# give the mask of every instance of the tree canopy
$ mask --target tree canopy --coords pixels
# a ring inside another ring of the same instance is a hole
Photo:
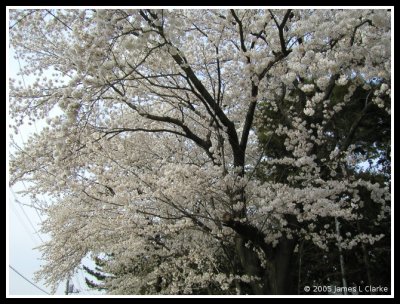
[[[49,194],[53,202],[45,206],[47,218],[42,225],[42,231],[50,234],[51,240],[41,247],[45,263],[36,276],[53,287],[70,276],[88,255],[97,263],[96,269],[84,268],[97,282],[87,279],[88,285],[115,294],[302,294],[304,284],[361,285],[390,284],[391,128],[391,12],[385,9],[302,9],[191,10],[173,9],[10,9],[9,31],[10,44],[20,59],[26,62],[22,75],[37,77],[28,86],[15,79],[10,80],[10,112],[16,131],[24,122],[46,119],[47,126],[10,157],[10,182],[29,181],[28,195],[34,200],[40,194]]]

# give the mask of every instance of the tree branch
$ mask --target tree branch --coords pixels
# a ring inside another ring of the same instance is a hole
[[[286,12],[282,21],[280,25],[278,22],[278,21],[270,9],[269,11],[278,28],[279,34],[280,43],[281,47],[281,50],[284,55],[287,55],[288,52],[286,46],[286,42],[284,38],[283,31],[289,17],[291,13],[291,9],[288,9]]]
[[[372,26],[372,21],[368,19],[366,20],[365,20],[356,26],[355,26],[350,42],[350,46],[353,46],[355,39],[356,32],[358,28],[367,23],[371,26]]]
[[[353,122],[350,128],[347,136],[344,142],[342,148],[341,146],[341,151],[346,151],[347,149],[350,145],[353,139],[355,133],[360,123],[365,116],[366,113],[374,103],[370,102],[368,104],[368,98],[370,94],[369,93],[366,99],[365,105],[362,111],[355,117]]]
[[[61,20],[56,16],[49,10],[46,10],[47,12],[48,13],[54,17],[55,19],[61,23],[67,28],[71,31],[72,31],[72,28],[66,24],[66,23]]]
[[[155,129],[135,128],[119,128],[117,129],[110,130],[106,131],[102,131],[106,134],[117,134],[125,132],[139,132],[158,133],[162,132],[171,133],[177,135],[186,137],[187,136],[183,133],[178,132],[173,130],[160,128],[161,129]]]
[[[269,259],[273,256],[273,247],[265,242],[266,235],[257,228],[248,223],[244,223],[232,219],[230,214],[226,213],[222,219],[223,225],[229,227],[239,234],[245,241],[250,241],[254,244],[260,247],[264,252]]]
[[[243,25],[241,21],[238,17],[233,9],[229,10],[237,23],[239,27],[240,42],[241,48],[243,52],[247,52],[247,49],[244,43],[244,36],[243,29]],[[248,59],[248,60],[250,59],[246,56]]]
[[[253,81],[252,83],[252,93],[251,91],[252,100],[248,109],[246,116],[241,139],[240,143],[240,147],[243,152],[246,150],[247,143],[250,130],[254,119],[255,107],[256,109],[258,90],[258,86],[254,85]]]

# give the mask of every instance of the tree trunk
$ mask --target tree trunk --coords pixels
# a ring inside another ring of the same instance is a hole
[[[267,272],[268,280],[268,288],[269,294],[280,295],[293,294],[292,287],[291,271],[290,267],[291,265],[293,252],[295,245],[295,241],[284,238],[282,238],[277,246],[272,259],[269,264],[269,268]]]
[[[237,236],[235,240],[235,250],[239,258],[240,264],[243,270],[246,274],[250,276],[254,276],[263,277],[263,269],[261,268],[260,261],[257,255],[253,250],[253,246],[247,247],[245,246],[246,242],[241,236]],[[263,284],[258,284],[258,282],[250,282],[250,286],[254,294],[263,294]]]
[[[261,282],[251,282],[250,286],[254,294],[267,294],[278,295],[293,294],[291,286],[291,274],[290,267],[292,260],[293,251],[295,246],[295,241],[282,238],[277,246],[274,250],[272,256],[268,261],[267,269],[263,269],[259,259],[252,246],[247,247],[245,246],[246,242],[242,237],[238,236],[235,241],[236,252],[238,255],[243,271],[248,275],[261,277]]]

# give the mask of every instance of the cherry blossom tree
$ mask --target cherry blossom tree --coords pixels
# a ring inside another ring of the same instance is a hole
[[[374,121],[367,117],[373,110],[384,122],[390,118],[391,55],[390,50],[391,34],[390,11],[381,9],[347,10],[328,10],[254,9],[248,10],[96,9],[76,10],[10,10],[10,43],[21,60],[28,62],[21,74],[37,77],[35,82],[26,86],[14,79],[10,80],[10,112],[16,131],[23,122],[46,119],[48,125],[10,158],[11,184],[24,179],[31,185],[26,194],[34,200],[40,194],[51,195],[53,203],[45,206],[47,219],[42,225],[42,231],[51,235],[51,240],[41,247],[45,263],[38,276],[54,287],[77,269],[84,257],[89,255],[101,262],[105,289],[110,293],[189,294],[209,293],[232,294],[288,294],[297,289],[292,283],[294,256],[305,240],[323,252],[341,249],[347,251],[388,239],[390,235],[361,227],[350,234],[336,229],[335,221],[345,228],[366,219],[378,226],[390,218],[390,172],[374,183],[368,174],[360,175],[360,164],[373,157],[359,152],[369,144],[374,145],[375,159],[390,149],[390,128],[377,128],[384,134],[368,141],[362,128]],[[62,111],[61,115],[52,115],[54,108]],[[366,205],[376,211],[365,213]]]

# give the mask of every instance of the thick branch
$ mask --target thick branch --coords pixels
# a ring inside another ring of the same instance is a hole
[[[244,166],[244,155],[240,147],[238,137],[235,128],[234,123],[230,120],[228,118],[207,90],[202,83],[197,77],[190,66],[184,65],[184,61],[182,57],[178,54],[172,56],[176,63],[181,66],[184,71],[188,77],[205,101],[215,113],[223,125],[227,127],[227,132],[229,141],[233,151],[235,160],[235,166]]]
[[[336,75],[332,75],[329,82],[324,95],[323,100],[325,100],[329,99],[331,94],[332,94],[333,90],[334,89],[336,80],[339,78],[339,74],[334,74]]]
[[[243,27],[242,23],[238,17],[233,9],[230,9],[231,13],[237,23],[239,27],[240,42],[242,51],[245,52],[247,52],[247,49],[244,43],[244,38]]]
[[[187,63],[186,58],[182,55],[181,51],[174,46],[165,38],[162,27],[157,27],[161,36],[162,36],[166,43],[170,44],[170,47],[176,48],[177,52],[176,54],[170,54],[174,60],[181,68],[186,74],[188,78],[193,84],[196,89],[200,94],[204,98],[200,101],[205,101],[214,112],[223,125],[227,127],[227,132],[230,145],[231,145],[234,156],[234,166],[244,166],[244,154],[240,147],[239,141],[236,130],[234,124],[225,114],[221,108],[218,104],[213,98],[203,84],[198,78],[195,74],[191,67]],[[150,25],[154,26],[147,16],[141,11],[142,16]],[[181,126],[185,132],[190,132],[189,128]],[[158,18],[155,15],[154,18]]]
[[[49,10],[46,10],[47,12],[48,13],[54,17],[55,19],[61,23],[67,28],[71,31],[73,31],[71,27],[66,24],[66,23],[61,20]]]
[[[246,150],[247,143],[250,130],[251,129],[254,117],[255,110],[257,102],[258,88],[253,82],[252,85],[252,90],[251,97],[252,95],[252,100],[248,109],[246,116],[244,125],[241,139],[240,143],[240,147],[243,152]]]
[[[202,139],[195,134],[181,121],[177,119],[166,116],[160,116],[149,114],[142,114],[142,116],[155,121],[165,122],[173,124],[178,126],[182,128],[186,135],[186,137],[192,140],[197,144],[207,151],[211,147],[211,143]]]
[[[350,42],[350,46],[353,46],[355,39],[356,31],[357,33],[358,28],[367,23],[371,26],[372,26],[372,21],[368,19],[366,20],[365,20],[356,26],[355,26]]]
[[[207,90],[202,83],[195,74],[191,67],[184,65],[185,63],[184,59],[178,54],[172,56],[176,63],[181,66],[181,67],[195,87],[204,99],[208,105],[212,108],[219,119],[226,127],[234,127],[233,123],[229,119],[215,101],[211,95]]]
[[[368,100],[367,101],[366,99],[366,103],[361,113],[360,113],[355,117],[353,122],[350,128],[347,136],[341,148],[342,151],[346,151],[347,149],[350,145],[354,137],[354,135],[358,128],[360,123],[365,116],[366,113],[370,108],[373,104],[372,102],[368,103]],[[368,94],[367,99],[368,99],[369,95]]]
[[[221,72],[219,56],[219,51],[218,47],[216,47],[217,63],[217,71],[218,81],[217,98],[217,102],[219,106],[222,104],[221,95],[221,89],[222,85],[221,76]]]
[[[269,11],[276,24],[278,28],[281,48],[282,53],[285,55],[288,53],[286,46],[286,42],[283,33],[283,31],[287,22],[288,18],[289,18],[291,13],[291,9],[288,9],[286,12],[284,17],[281,23],[279,25],[278,21],[270,9]]]
[[[161,130],[183,136],[193,141],[204,150],[211,159],[214,160],[214,158],[210,152],[208,151],[211,146],[211,142],[208,140],[204,140],[192,132],[189,127],[188,127],[181,121],[177,119],[171,117],[165,116],[159,116],[151,114],[145,113],[140,113],[135,105],[131,104],[130,102],[124,101],[129,107],[137,112],[141,116],[149,119],[155,121],[163,122],[178,126],[184,131],[184,133],[176,132],[172,130],[164,129],[159,129]],[[153,132],[152,129],[144,129],[141,131]],[[139,129],[134,129],[137,130]]]
[[[254,244],[258,246],[263,250],[267,257],[271,258],[273,254],[273,248],[265,242],[265,234],[255,227],[247,223],[241,223],[243,222],[233,220],[229,215],[225,214],[223,220],[223,225],[232,228],[236,232],[246,241],[250,241]]]

